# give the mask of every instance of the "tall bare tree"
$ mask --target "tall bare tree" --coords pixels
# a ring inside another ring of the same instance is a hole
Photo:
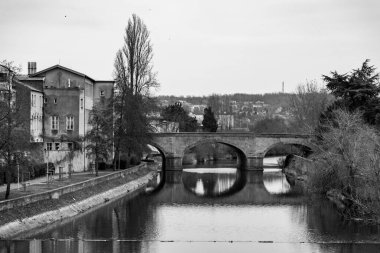
[[[150,39],[150,34],[146,26],[141,19],[137,15],[133,14],[125,30],[124,45],[117,53],[115,61],[115,69],[114,73],[116,82],[115,95],[113,102],[115,117],[114,131],[116,140],[115,143],[115,158],[120,158],[120,151],[126,151],[130,155],[132,151],[141,152],[144,146],[149,140],[149,134],[152,130],[147,115],[154,106],[154,100],[151,96],[151,92],[153,88],[158,88],[159,86],[152,64],[153,51]],[[114,167],[116,164],[116,159],[114,159]]]
[[[217,117],[220,113],[221,109],[221,96],[217,94],[213,94],[208,98],[207,105],[209,108],[210,106],[212,110]]]
[[[313,131],[318,125],[320,116],[331,102],[333,98],[326,90],[319,87],[315,81],[308,81],[304,84],[302,84],[297,87],[296,92],[290,99],[290,107],[295,121],[295,125],[300,129],[297,130],[309,133]]]

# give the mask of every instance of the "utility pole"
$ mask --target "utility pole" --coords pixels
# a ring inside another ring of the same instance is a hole
[[[282,93],[284,93],[284,81],[282,81]]]

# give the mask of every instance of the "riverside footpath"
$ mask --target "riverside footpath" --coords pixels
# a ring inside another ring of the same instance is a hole
[[[130,195],[134,194],[140,190],[145,188],[146,184],[157,174],[155,167],[142,164],[134,167],[119,171],[105,171],[100,172],[98,178],[92,173],[73,173],[70,178],[66,177],[59,179],[58,175],[46,182],[46,177],[28,181],[26,187],[16,184],[11,184],[11,192],[10,199],[4,201],[5,190],[5,186],[0,187],[0,239],[11,238],[18,238],[24,234],[31,230],[40,228],[56,222],[71,218],[84,212],[102,206],[111,201]]]

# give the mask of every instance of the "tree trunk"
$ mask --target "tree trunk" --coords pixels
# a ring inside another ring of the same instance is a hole
[[[5,181],[7,185],[6,189],[5,198],[6,199],[8,199],[10,194],[10,190],[11,178],[10,168],[8,168],[6,173],[5,174]]]
[[[126,162],[126,168],[129,168],[130,166],[131,152],[131,148],[128,148],[128,156]]]
[[[116,171],[117,159],[117,155],[119,151],[118,152],[118,148],[115,147],[115,151],[113,159],[113,170]]]

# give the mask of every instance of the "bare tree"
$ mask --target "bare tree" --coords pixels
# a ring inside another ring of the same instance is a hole
[[[86,149],[87,151],[87,156],[95,158],[95,175],[98,176],[99,161],[106,162],[108,159],[112,144],[110,140],[112,140],[110,133],[112,133],[112,113],[106,105],[104,101],[102,101],[97,104],[96,103],[91,111],[89,123],[92,127],[85,137],[87,141]]]
[[[221,109],[221,96],[216,94],[212,94],[208,99],[207,104],[208,107],[211,107],[212,110],[217,117],[220,113]]]
[[[115,76],[116,74],[118,88],[127,89],[134,95],[149,95],[151,88],[158,87],[159,84],[156,78],[156,73],[152,71],[153,67],[152,63],[153,51],[150,39],[150,34],[146,26],[140,18],[135,14],[133,14],[125,30],[124,45],[122,49],[117,52],[115,67]]]
[[[12,62],[3,61],[0,65],[1,78],[0,83],[0,166],[3,162],[5,166],[5,182],[7,186],[5,195],[5,199],[8,199],[10,194],[10,184],[17,164],[23,163],[27,160],[24,154],[30,143],[30,135],[26,130],[29,122],[23,117],[21,111],[25,108],[26,104],[21,104],[16,101],[16,91],[13,89],[17,81],[16,75],[20,68],[15,66]]]
[[[297,130],[311,133],[317,127],[321,113],[324,112],[327,107],[331,102],[333,98],[325,89],[319,87],[315,81],[308,81],[304,84],[302,84],[297,87],[295,95],[291,97],[289,102],[292,113],[294,118],[295,124],[299,129]]]
[[[154,100],[150,97],[152,88],[158,88],[159,86],[152,64],[153,51],[150,39],[150,34],[146,26],[143,22],[137,15],[133,14],[125,30],[124,45],[117,53],[115,61],[115,69],[114,73],[116,82],[115,93],[115,97],[112,104],[114,108],[115,116],[114,132],[116,140],[115,145],[115,155],[120,161],[120,151],[127,151],[129,155],[132,149],[139,152],[148,141],[151,130],[147,116],[148,112],[154,107]],[[114,167],[116,164],[116,159],[114,159]]]
[[[364,121],[362,113],[356,112],[352,113],[339,109],[332,112],[333,116],[332,119],[325,122],[324,130],[316,143],[317,147],[316,151],[312,156],[313,163],[309,164],[308,175],[308,188],[312,191],[324,193],[333,190],[337,190],[343,194],[351,204],[347,205],[347,209],[343,214],[349,218],[354,217],[365,218],[369,215],[372,219],[374,214],[377,221],[380,216],[380,176],[379,172],[380,160],[380,138],[379,133],[375,128]]]

